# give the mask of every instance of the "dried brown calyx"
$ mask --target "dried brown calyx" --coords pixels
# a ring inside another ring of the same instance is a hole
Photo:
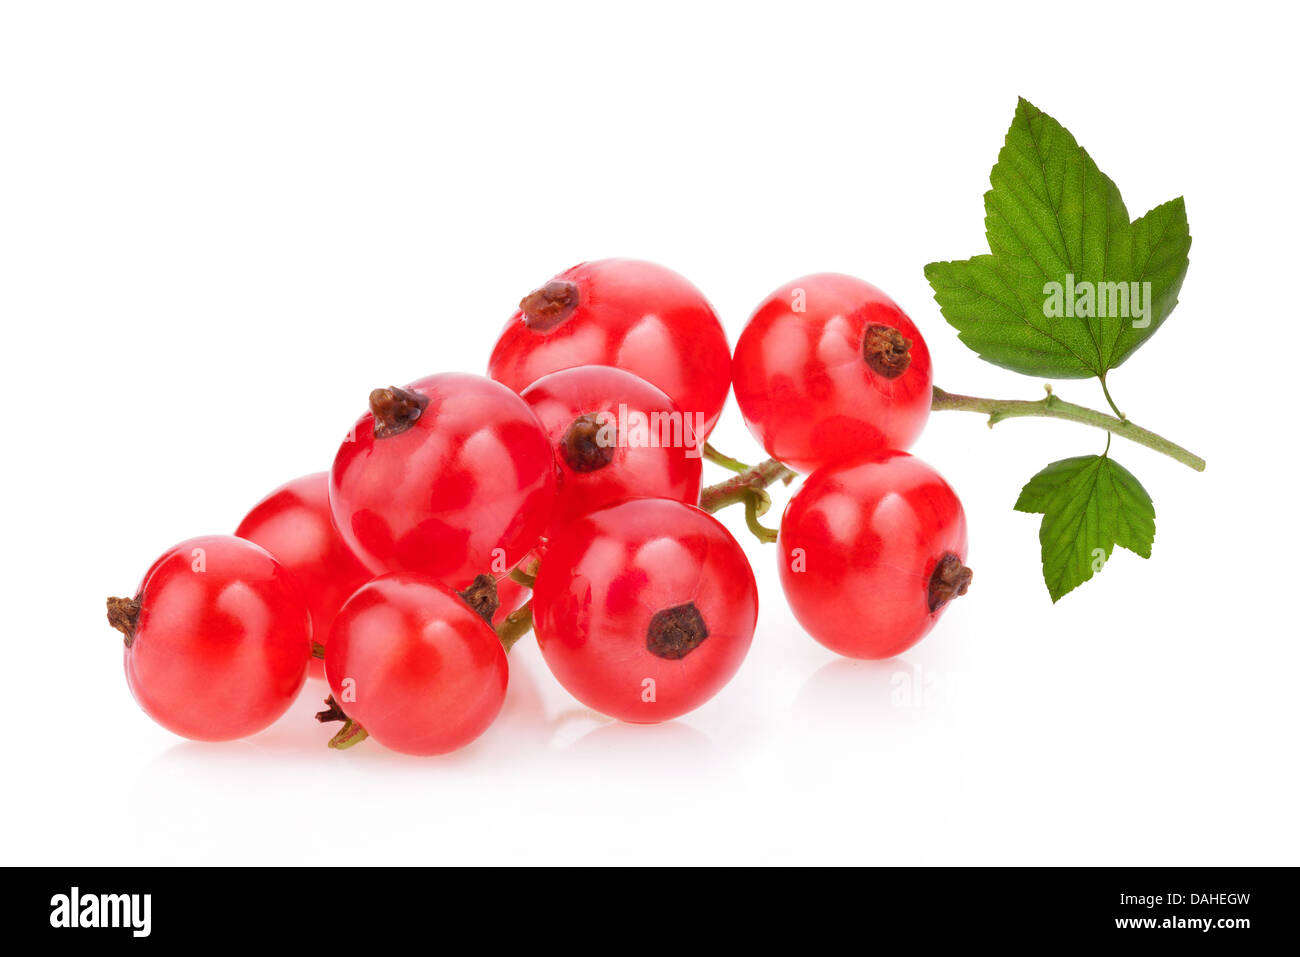
[[[500,606],[495,577],[488,574],[479,574],[466,589],[457,593],[475,613],[479,615],[490,627],[493,617]]]
[[[893,327],[881,324],[870,324],[864,334],[862,350],[864,360],[876,373],[887,379],[893,379],[902,375],[910,365],[910,349],[913,342]]]
[[[658,611],[652,618],[647,630],[646,648],[653,654],[661,658],[672,660],[683,658],[701,644],[709,635],[705,622],[694,603],[687,603]]]
[[[973,571],[964,565],[959,557],[951,553],[946,553],[932,572],[928,590],[929,610],[933,613],[952,599],[966,594],[973,578]]]
[[[552,280],[525,296],[519,303],[525,325],[534,330],[545,331],[554,327],[566,319],[572,313],[579,303],[579,289],[575,283],[563,280]]]
[[[138,622],[141,606],[138,598],[129,599],[125,598],[109,597],[107,601],[107,617],[110,625],[123,634],[126,647],[130,648],[133,643]]]
[[[610,434],[601,435],[605,427],[601,413],[587,413],[575,419],[569,427],[560,443],[560,452],[565,462],[573,471],[582,473],[596,471],[608,465],[614,457],[616,443],[610,441]]]
[[[411,428],[423,413],[429,402],[428,397],[416,392],[396,387],[375,389],[370,395],[369,402],[374,421],[373,435],[377,439],[387,438],[401,433]]]

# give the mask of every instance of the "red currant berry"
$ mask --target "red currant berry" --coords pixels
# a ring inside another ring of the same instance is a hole
[[[922,337],[907,315],[882,291],[863,281],[840,274],[815,274],[789,283],[767,297],[751,316],[737,344],[732,371],[737,402],[751,431],[772,457],[797,470],[806,472],[847,457],[876,450],[908,448],[920,434],[928,417],[932,391],[930,354]]]
[[[480,736],[498,715],[503,703],[509,676],[505,652],[495,633],[462,597],[437,581],[402,575],[385,575],[364,585],[345,604],[337,616],[326,650],[325,673],[335,700],[348,717],[361,725],[368,735],[392,750],[415,755],[441,754],[461,748]]]
[[[310,655],[310,620],[306,603],[290,573],[261,546],[227,535],[190,539],[165,552],[147,572],[134,598],[109,598],[108,621],[125,636],[125,668],[128,685],[140,706],[152,719],[177,734],[194,740],[215,741],[241,738],[265,729],[288,709],[303,685]]]
[[[549,434],[559,472],[558,491],[552,528],[560,528],[579,515],[631,498],[669,498],[698,505],[702,472],[701,448],[677,407],[665,393],[631,373],[605,366],[585,366],[546,375],[521,393]]]
[[[350,595],[373,576],[344,543],[331,518],[328,496],[328,473],[321,472],[296,479],[274,491],[255,506],[241,522],[235,535],[261,545],[289,570],[307,602],[312,621],[312,639],[322,645],[326,642],[335,614]],[[313,658],[309,672],[312,677],[323,677],[323,662]]]
[[[506,573],[537,543],[549,520],[554,503],[556,470],[548,436],[524,401],[502,385],[479,376],[453,373],[427,377],[405,388],[377,389],[371,396],[371,408],[340,447],[330,477],[330,503],[335,524],[353,552],[377,574],[387,571],[424,575],[463,589],[480,572]]]
[[[719,522],[695,507],[668,500],[640,499],[599,510],[574,521],[552,539],[536,580],[533,604],[535,632],[545,660],[561,685],[587,706],[627,722],[648,723],[670,720],[699,706],[719,691],[739,669],[751,643],[757,617],[757,588],[743,550]]]
[[[519,392],[544,375],[585,364],[613,366],[636,374],[664,391],[682,411],[699,419],[697,433],[702,443],[719,418],[730,386],[730,351],[722,326],[704,295],[682,276],[657,264],[627,259],[611,259],[582,263],[559,275],[524,298],[494,348],[489,365],[489,375]]]
[[[960,501],[942,477],[922,461],[903,452],[893,451],[858,458],[814,472],[788,503],[780,527],[781,580],[790,607],[805,630],[829,649],[856,658],[883,659],[906,651],[930,631],[949,601],[967,591],[972,575],[964,563],[967,555],[967,525]]]

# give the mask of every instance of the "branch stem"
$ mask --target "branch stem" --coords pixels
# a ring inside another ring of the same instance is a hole
[[[1204,459],[1155,433],[1136,425],[1130,421],[1064,401],[1050,392],[1042,399],[1036,401],[989,399],[949,393],[935,386],[933,390],[932,411],[952,410],[988,414],[990,427],[1004,419],[1019,417],[1045,417],[1061,419],[1099,428],[1168,456],[1197,471],[1204,471],[1206,464]]]
[[[774,459],[768,459],[717,484],[705,488],[702,493],[700,507],[705,511],[712,513],[732,504],[745,503],[751,500],[753,492],[763,489],[779,480],[788,485],[798,475]]]

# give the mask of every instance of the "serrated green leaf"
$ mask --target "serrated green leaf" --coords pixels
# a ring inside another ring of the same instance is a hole
[[[990,178],[993,187],[985,196],[987,238],[992,251],[1014,282],[1025,309],[1025,321],[1057,341],[1066,369],[1077,377],[1104,373],[1103,359],[1116,335],[1119,319],[1052,317],[1044,314],[1045,284],[1065,281],[1070,274],[1076,283],[1117,281],[1128,273],[1132,247],[1128,214],[1117,188],[1063,126],[1022,98]]]
[[[958,330],[960,340],[987,361],[1021,373],[1054,378],[1085,378],[1093,375],[1091,370],[1073,363],[1067,349],[1049,333],[1026,321],[1024,308],[1013,280],[1004,275],[995,256],[987,254],[963,261],[931,263],[924,268],[945,319]]]
[[[1150,282],[1150,315],[1141,319],[1138,324],[1128,322],[1121,325],[1118,337],[1107,360],[1107,369],[1119,366],[1156,331],[1177,305],[1179,292],[1188,270],[1191,239],[1183,197],[1179,197],[1151,210],[1132,224],[1134,282]],[[1145,327],[1140,323],[1150,321]]]
[[[1117,545],[1149,559],[1155,535],[1155,511],[1150,496],[1134,476],[1108,456],[1091,455],[1056,461],[1038,473],[1024,486],[1014,508],[1018,511],[1043,514],[1039,533],[1044,579],[1053,603],[1100,571]]]
[[[945,319],[957,329],[963,342],[990,362],[1028,375],[1067,378],[1102,377],[1149,338],[1173,309],[1186,270],[1190,236],[1181,198],[1162,205],[1131,224],[1119,190],[1063,126],[1022,98],[990,177],[992,188],[985,195],[986,233],[991,253],[964,261],[930,263],[925,270]],[[1143,298],[1132,298],[1134,287]]]

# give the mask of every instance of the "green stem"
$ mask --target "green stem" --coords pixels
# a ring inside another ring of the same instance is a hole
[[[759,520],[759,512],[758,507],[761,496],[751,493],[746,500],[745,509],[746,522],[749,529],[762,543],[775,543],[778,539],[778,532],[761,524]]]
[[[507,654],[515,644],[533,628],[533,615],[530,601],[504,619],[496,630],[498,636]]]
[[[1125,414],[1121,412],[1111,396],[1108,389],[1105,376],[1103,374],[1099,379],[1104,396],[1107,402],[1118,417],[1122,420],[1126,420]]]
[[[1198,471],[1203,471],[1206,466],[1205,460],[1182,447],[1148,430],[1139,427],[1129,421],[1064,401],[1050,393],[1038,401],[989,399],[949,393],[936,387],[933,390],[932,409],[936,411],[954,410],[988,414],[990,427],[1004,419],[1019,417],[1046,417],[1066,420],[1099,428],[1164,454]]]
[[[329,741],[327,746],[332,749],[345,750],[358,744],[368,738],[368,733],[360,724],[349,718],[345,720],[343,727]]]
[[[345,713],[334,697],[330,695],[325,701],[326,709],[316,714],[316,721],[323,723],[338,721],[343,721],[343,728],[328,741],[328,748],[343,750],[354,746],[367,738],[368,734],[364,728]]]
[[[752,467],[720,452],[710,444],[706,442],[702,450],[702,455],[706,460],[737,473],[744,473]]]
[[[712,513],[732,504],[749,502],[753,500],[752,491],[764,489],[778,480],[788,484],[798,475],[774,459],[769,459],[724,481],[703,489],[700,506],[703,510]]]

